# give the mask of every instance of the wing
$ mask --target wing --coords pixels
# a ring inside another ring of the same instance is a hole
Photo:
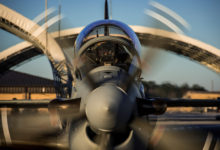
[[[148,98],[144,99],[138,98],[136,99],[138,110],[140,115],[157,114],[163,114],[169,106],[170,107],[220,107],[220,100],[208,99],[178,99],[160,98]]]

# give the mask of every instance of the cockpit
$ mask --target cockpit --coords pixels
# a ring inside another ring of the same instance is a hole
[[[116,66],[121,68],[128,72],[135,68],[137,68],[140,63],[139,52],[140,54],[140,44],[138,39],[136,35],[130,27],[120,22],[112,20],[102,20],[93,23],[84,28],[84,30],[78,36],[76,40],[75,46],[75,50],[76,58],[80,61],[77,65],[77,69],[79,69],[81,73],[85,74],[92,70],[93,68],[101,66]]]
[[[99,42],[95,44],[88,48],[86,52],[84,53],[85,57],[88,57],[90,62],[99,65],[110,65],[119,66],[123,64],[130,63],[131,63],[132,56],[130,55],[126,47],[123,45],[117,43],[104,41],[103,42]]]

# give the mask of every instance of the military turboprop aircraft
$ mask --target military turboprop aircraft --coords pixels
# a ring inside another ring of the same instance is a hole
[[[181,99],[151,98],[145,95],[143,86],[141,80],[141,70],[142,66],[140,58],[141,45],[138,38],[133,30],[127,25],[119,21],[109,19],[107,1],[105,1],[105,19],[93,22],[85,27],[78,36],[75,42],[74,50],[75,54],[74,61],[74,65],[72,68],[74,82],[71,99],[64,99],[58,98],[48,102],[1,102],[0,107],[19,108],[29,107],[40,108],[44,107],[48,108],[50,116],[43,117],[38,120],[32,117],[33,123],[42,121],[46,119],[50,119],[52,125],[45,130],[41,129],[35,134],[24,135],[7,142],[7,130],[3,129],[5,140],[1,140],[2,144],[2,148],[10,148],[14,149],[19,148],[53,148],[77,150],[107,150],[111,149],[120,150],[153,149],[150,143],[150,137],[155,127],[144,116],[151,114],[155,114],[159,115],[164,113],[167,107],[177,107],[188,106],[195,107],[220,106],[220,102],[216,100],[191,100]],[[22,134],[21,132],[14,130],[13,134]]]

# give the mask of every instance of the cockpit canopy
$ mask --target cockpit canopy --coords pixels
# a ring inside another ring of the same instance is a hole
[[[75,53],[76,57],[79,61],[76,67],[80,70],[81,73],[85,74],[94,68],[100,66],[117,66],[131,73],[132,69],[137,68],[140,62],[139,54],[140,52],[140,43],[136,35],[131,28],[124,24],[118,21],[112,20],[102,20],[93,23],[84,28],[82,32],[78,36],[76,40],[75,47]]]
[[[90,39],[95,38],[102,36],[111,36],[120,37],[130,40],[130,38],[123,30],[116,26],[112,25],[99,25],[101,26],[97,26],[91,30],[91,32],[86,36],[85,37],[83,41],[84,42]]]

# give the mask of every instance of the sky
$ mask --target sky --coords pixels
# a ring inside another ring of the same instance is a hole
[[[144,80],[153,80],[158,83],[169,82],[179,85],[186,83],[190,85],[197,84],[204,86],[207,90],[211,90],[212,85],[210,84],[213,82],[215,91],[220,91],[220,75],[203,66],[184,57],[165,51],[161,51],[156,57],[153,64],[149,67],[152,68],[143,74]],[[186,35],[211,45],[219,49],[220,49],[220,20],[219,16],[220,12],[220,0],[157,0],[155,1],[174,11],[183,18],[190,26],[190,30],[185,29],[183,26],[179,25]],[[61,5],[61,11],[64,18],[61,22],[61,28],[65,29],[84,26],[96,20],[103,19],[104,7],[104,0],[48,0],[48,8],[53,7],[57,9],[60,3]],[[123,22],[130,25],[140,25],[150,27],[159,28],[171,31],[168,27],[149,16],[144,13],[146,9],[156,11],[149,3],[153,1],[145,0],[112,0],[112,18]],[[0,3],[20,13],[29,19],[33,19],[45,10],[45,0],[0,0]],[[42,76],[48,78],[52,78],[52,73],[49,62],[45,56],[39,57],[12,68],[16,70]],[[13,45],[23,41],[23,40],[3,30],[0,30],[0,49],[1,51]],[[51,32],[57,30],[57,26],[55,25],[51,28]],[[163,13],[163,15],[173,21],[173,19]],[[146,50],[143,48],[142,53]]]

